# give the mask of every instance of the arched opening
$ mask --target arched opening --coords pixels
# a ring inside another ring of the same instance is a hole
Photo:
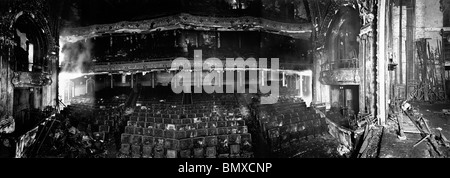
[[[342,62],[351,59],[357,59],[359,51],[359,43],[357,39],[360,32],[361,26],[361,20],[359,16],[359,12],[355,9],[351,7],[346,6],[341,8],[331,21],[330,27],[327,33],[327,41],[326,46],[328,53],[328,62]],[[334,67],[339,67],[342,65],[338,65]]]
[[[339,75],[344,75],[344,73],[350,71],[347,69],[354,70],[359,70],[359,61],[358,57],[359,51],[359,44],[358,37],[360,33],[361,25],[361,20],[358,11],[352,7],[348,6],[343,6],[339,10],[332,20],[327,33],[326,49],[327,49],[328,58],[326,62],[326,69],[322,70],[340,70]],[[344,116],[352,117],[358,114],[359,110],[359,85],[351,84],[341,81],[337,81],[330,87],[331,91],[331,99],[332,107],[339,110]]]
[[[14,32],[14,39],[17,45],[14,47],[15,55],[15,60],[12,61],[12,68],[14,71],[25,72],[40,72],[44,71],[44,58],[46,54],[47,50],[47,40],[43,32],[42,28],[40,28],[31,15],[27,14],[22,14],[17,18],[13,25]]]
[[[86,91],[87,95],[94,95],[95,91],[95,80],[91,78],[90,78],[86,80]]]
[[[15,45],[14,48],[14,60],[11,60],[10,64],[11,68],[14,72],[31,72],[42,73],[47,71],[45,60],[48,50],[48,40],[45,32],[38,22],[35,15],[24,12],[17,15],[13,24],[12,32],[14,36]],[[13,113],[16,125],[16,132],[19,133],[29,130],[38,122],[40,118],[36,113],[38,113],[46,103],[43,103],[43,89],[40,87],[17,86],[14,88],[13,101]]]

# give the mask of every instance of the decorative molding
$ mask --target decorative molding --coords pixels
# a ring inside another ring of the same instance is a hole
[[[356,69],[338,69],[334,70],[322,71],[319,79],[323,84],[330,85],[359,85],[360,83],[359,68],[354,68]]]
[[[96,64],[86,73],[92,73],[96,74],[101,73],[113,73],[122,71],[123,72],[145,71],[154,70],[169,70],[171,67],[172,63],[172,59],[166,59],[163,61],[152,61],[132,63],[121,62],[117,63],[108,63]],[[295,63],[297,64],[289,63],[282,63],[282,61],[279,65],[279,69],[282,70],[295,70],[299,71],[310,68],[311,64],[303,64]],[[194,66],[193,60],[190,60],[191,64],[191,66]],[[223,60],[223,64],[227,61]]]
[[[316,48],[324,46],[328,30],[333,18],[338,12],[341,7],[348,6],[358,10],[359,8],[359,0],[309,0],[310,8],[312,19],[314,34],[313,38],[315,39],[313,43]]]
[[[51,75],[42,73],[34,72],[14,72],[11,81],[15,88],[16,87],[40,87],[45,86],[53,84],[52,83]]]
[[[91,73],[108,72],[129,71],[143,70],[162,69],[166,69],[170,68],[172,62],[171,60],[168,60],[164,61],[144,62],[136,63],[132,63],[112,64],[97,64],[93,66],[91,70],[88,71]]]
[[[15,130],[15,121],[13,117],[9,115],[3,115],[0,119],[0,133],[4,133],[9,134],[14,132]]]
[[[91,38],[104,34],[121,33],[147,33],[157,31],[180,29],[207,30],[230,31],[263,31],[296,37],[300,34],[310,34],[312,31],[312,27],[310,23],[287,23],[279,22],[257,17],[244,16],[242,17],[216,17],[198,16],[184,13],[176,15],[163,17],[143,21],[131,22],[125,21],[111,24],[95,25],[85,27],[71,28],[66,29],[63,33],[65,34],[62,39],[69,42],[74,42],[82,39]]]
[[[365,35],[370,36],[374,35],[373,34],[373,30],[372,26],[364,26],[366,27],[362,27],[359,35],[360,37]]]
[[[375,18],[374,11],[374,0],[357,0],[358,2],[359,10],[361,18],[363,22],[363,24],[361,25],[365,26],[372,23]]]
[[[17,44],[11,37],[7,36],[0,36],[0,45],[5,46],[16,46]]]
[[[9,12],[5,14],[1,21],[4,25],[3,29],[5,29],[4,33],[8,36],[12,37],[14,32],[12,29],[13,26],[18,17],[22,15],[26,15],[30,16],[46,37],[47,43],[48,46],[53,46],[57,44],[52,33],[52,30],[58,30],[56,29],[51,29],[55,22],[52,21],[49,12],[51,11],[48,7],[48,2],[45,0],[16,0],[18,1],[13,1],[12,6]],[[49,50],[52,48],[48,48]]]
[[[30,17],[42,32],[45,38],[47,49],[44,53],[44,57],[51,54],[54,50],[53,47],[58,46],[58,42],[56,40],[59,28],[59,19],[51,15],[50,4],[51,2],[47,0],[9,0],[8,5],[10,5],[8,12],[0,12],[0,45],[6,44],[7,45],[15,45],[13,38],[15,30],[12,28],[18,17],[25,15]]]

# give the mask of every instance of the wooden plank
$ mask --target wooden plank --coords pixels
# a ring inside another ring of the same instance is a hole
[[[366,152],[367,148],[368,147],[370,142],[373,139],[371,139],[373,135],[373,129],[368,128],[371,130],[365,132],[369,132],[368,133],[364,139],[364,141],[362,145],[360,150],[359,151],[360,157]]]
[[[427,123],[423,117],[419,118],[421,119],[426,127],[427,130],[430,135],[431,133],[431,131]]]
[[[431,136],[429,134],[427,135],[420,140],[420,141],[413,145],[413,147],[415,147],[421,143],[425,140]]]
[[[402,125],[403,125],[402,123],[403,117],[399,116],[397,117],[397,121],[399,125],[399,135],[400,133],[399,137],[401,140],[405,140],[406,138],[405,134],[404,133],[404,129]]]
[[[401,114],[398,116],[403,118],[399,119],[400,121],[400,122],[403,132],[408,133],[419,133],[419,134],[421,133],[419,129],[414,125],[410,119],[405,117],[405,115]]]
[[[438,45],[440,48],[440,54],[441,76],[442,84],[444,96],[444,100],[447,100],[448,98],[447,94],[446,90],[447,91],[445,83],[445,61],[446,53],[444,47],[444,40],[445,40],[444,38],[441,42],[440,40]]]
[[[427,101],[429,100],[428,93],[428,80],[427,73],[428,61],[429,59],[427,55],[427,44],[425,39],[423,39],[421,40],[423,60],[422,72],[422,78],[424,85],[424,100]]]
[[[442,152],[436,141],[433,137],[433,135],[429,135],[432,137],[428,137],[428,139],[434,149],[438,154],[440,156],[442,156],[443,153]]]
[[[416,131],[410,130],[405,130],[402,132],[406,133],[417,134],[421,134],[421,132],[417,130]]]

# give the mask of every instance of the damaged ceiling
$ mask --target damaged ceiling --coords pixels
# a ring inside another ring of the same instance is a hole
[[[140,21],[165,16],[173,15],[181,13],[187,13],[202,16],[227,17],[249,16],[258,17],[285,22],[290,22],[303,23],[310,22],[310,18],[309,5],[307,0],[213,0],[142,0],[138,1],[126,0],[98,0],[94,1],[84,0],[64,0],[64,11],[62,18],[66,27],[83,27],[98,24],[108,24],[123,21]]]
[[[290,36],[294,38],[307,39],[310,37],[312,30],[311,19],[309,9],[309,5],[307,0],[295,0],[291,1],[279,0],[200,0],[184,0],[152,1],[146,0],[140,1],[118,0],[102,0],[96,1],[74,0],[66,0],[62,17],[64,27],[60,35],[65,37],[63,40],[72,42],[105,34],[120,33],[141,33],[164,30],[182,29],[232,31],[263,31],[277,34]]]

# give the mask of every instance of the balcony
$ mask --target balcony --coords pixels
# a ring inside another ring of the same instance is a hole
[[[327,85],[359,85],[360,83],[359,68],[359,60],[355,58],[353,59],[342,59],[335,61],[330,61],[325,63],[321,65],[320,82]]]
[[[14,71],[13,76],[11,81],[14,86],[15,87],[19,88],[30,87],[40,87],[47,86],[52,84],[51,74],[38,72],[15,72]]]

